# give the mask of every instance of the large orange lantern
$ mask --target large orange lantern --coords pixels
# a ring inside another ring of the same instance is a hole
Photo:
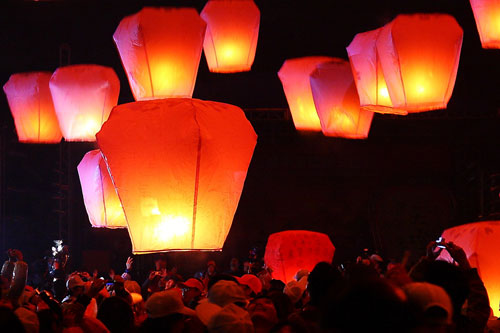
[[[269,236],[265,251],[264,260],[267,266],[273,270],[273,278],[280,280],[286,283],[293,279],[294,275],[301,269],[306,269],[311,271],[317,263],[324,261],[331,263],[333,259],[335,248],[327,234],[301,230],[290,230],[272,234]]]
[[[308,57],[290,59],[286,60],[279,71],[278,75],[281,81],[289,106],[293,121],[297,130],[317,131],[321,131],[321,124],[314,104],[309,79],[310,74],[318,64],[332,60],[335,58],[323,56],[312,56]]]
[[[470,0],[470,2],[474,15],[481,42],[483,48],[488,49],[496,49],[500,48],[500,1],[496,0]]]
[[[373,112],[360,109],[359,99],[353,77],[349,62],[341,59],[336,59],[333,61],[319,64],[310,76],[310,81],[314,103],[320,120],[322,131],[326,136],[350,138],[353,139],[367,139],[373,116]]]
[[[86,153],[77,168],[81,184],[84,202],[90,222],[93,227],[104,228],[126,228],[127,224],[121,204],[112,182],[107,166],[102,156],[101,151],[97,149]]]
[[[381,29],[376,43],[379,59],[392,103],[395,108],[402,109],[412,113],[446,108],[448,102],[451,97],[455,82],[460,55],[463,36],[463,31],[454,18],[446,14],[415,14],[411,15],[400,15]]]
[[[260,20],[260,12],[253,0],[209,0],[200,14],[201,18],[205,20],[207,24],[207,28],[203,48],[210,72],[230,73],[235,72],[249,71],[254,61],[258,36]]]
[[[49,88],[49,81],[52,74],[49,72],[32,72],[30,73],[20,73],[11,75],[7,83],[3,86],[15,124],[19,141],[26,143],[60,143],[62,136],[54,109],[52,99]]]
[[[191,8],[158,8],[146,7],[137,13],[122,19],[113,36],[121,58],[133,94],[136,101],[177,97],[191,97],[194,89],[205,34],[206,24],[200,17],[196,10]]]
[[[104,155],[124,210],[133,247],[133,252],[137,254],[164,251],[198,250],[221,250],[237,207],[257,137],[251,125],[240,108],[222,103],[189,99],[164,99],[123,104],[114,108],[108,120],[97,135],[98,144]]]
[[[347,48],[347,52],[349,57],[356,86],[360,101],[360,105],[363,109],[375,112],[406,115],[407,111],[394,108],[388,91],[387,86],[376,49],[376,43],[381,29],[382,28],[357,34]]]
[[[470,265],[476,268],[487,290],[490,302],[490,305],[494,312],[495,316],[500,316],[500,267],[498,259],[498,253],[500,253],[500,221],[484,221],[457,226],[447,229],[443,232],[442,237],[446,242],[452,242],[463,248],[468,258]],[[452,262],[452,259],[447,251],[443,250],[438,259],[444,260]]]
[[[111,110],[117,103],[119,94],[120,86],[119,80],[112,68],[96,65],[74,65],[58,68],[53,74],[49,84],[57,116],[62,133],[66,141],[95,141],[95,135],[100,129],[102,125],[107,119]]]

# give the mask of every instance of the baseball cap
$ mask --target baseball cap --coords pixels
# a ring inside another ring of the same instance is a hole
[[[150,318],[158,318],[166,316],[172,314],[177,313],[192,316],[196,314],[194,310],[184,306],[180,293],[176,290],[171,289],[171,290],[164,291],[153,293],[146,302],[146,311]]]

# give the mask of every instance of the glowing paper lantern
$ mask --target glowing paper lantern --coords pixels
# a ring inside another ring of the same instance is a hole
[[[101,151],[97,149],[86,153],[84,157],[77,167],[82,189],[83,197],[86,209],[90,222],[93,227],[116,228],[126,228],[127,226],[122,206],[114,187],[106,164],[102,156]]]
[[[196,79],[206,27],[206,23],[202,20],[196,10],[191,8],[156,8],[146,7],[137,13],[122,19],[113,36],[132,90],[135,100],[144,100],[177,97],[191,97]]]
[[[160,251],[193,250],[220,250],[229,231],[239,200],[248,168],[256,141],[256,134],[240,108],[228,104],[190,99],[165,99],[125,104],[115,107],[110,117],[97,135],[97,141],[104,155],[126,215],[134,253],[148,253]]]
[[[376,43],[377,51],[390,97],[394,107],[408,111],[409,113],[426,111],[446,108],[454,87],[457,72],[463,36],[463,31],[454,18],[446,14],[416,14],[412,15],[399,15],[391,22],[382,28]]]
[[[376,43],[381,29],[378,29],[357,34],[347,48],[347,52],[349,57],[356,86],[360,101],[360,105],[363,109],[375,112],[406,115],[407,111],[394,108],[388,91],[387,86],[376,49]]]
[[[340,59],[335,59],[335,61],[319,64],[310,76],[310,82],[314,101],[321,125],[322,131],[326,136],[340,137],[356,139],[367,139],[373,116],[373,112],[360,109],[359,99],[354,82],[350,65],[347,61]]]
[[[255,55],[259,29],[260,17],[260,12],[253,0],[209,0],[199,16],[207,22],[207,29],[203,46],[208,65],[211,72],[229,73],[236,72],[249,71],[253,63]]]
[[[333,259],[335,248],[327,234],[301,230],[290,230],[272,234],[269,236],[265,252],[264,260],[267,266],[273,268],[273,278],[281,280],[286,283],[292,279],[299,269],[303,269],[312,270],[317,263],[324,261],[331,262]]]
[[[471,267],[477,268],[479,274],[487,290],[490,302],[490,305],[494,312],[495,316],[500,316],[499,306],[500,300],[500,267],[498,263],[498,253],[500,253],[500,221],[486,221],[467,224],[458,226],[445,230],[442,235],[446,242],[452,242],[463,248],[468,258]],[[447,251],[443,250],[438,259],[444,260],[452,262],[452,259]]]
[[[54,103],[55,110],[62,133],[66,141],[95,141],[95,135],[100,129],[102,125],[107,119],[111,110],[117,103],[119,94],[120,86],[119,80],[112,68],[96,65],[74,65],[58,68],[51,77],[49,84],[51,93]]]
[[[297,130],[321,131],[321,125],[315,107],[310,86],[309,76],[318,64],[332,60],[335,58],[323,56],[307,57],[291,59],[285,61],[278,73],[280,79],[288,102],[293,121]]]
[[[27,143],[60,143],[62,136],[54,109],[52,99],[49,88],[49,81],[52,74],[49,72],[32,72],[30,73],[23,73],[13,74],[3,87],[5,93],[7,97],[10,109],[13,116],[19,141]]]
[[[474,15],[478,31],[480,36],[482,47],[486,49],[496,49],[500,48],[500,0],[470,0],[471,5]]]

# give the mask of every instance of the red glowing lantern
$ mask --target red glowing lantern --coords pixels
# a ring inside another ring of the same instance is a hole
[[[500,253],[500,221],[484,221],[457,226],[447,229],[443,232],[442,237],[446,242],[452,242],[463,248],[467,256],[471,266],[476,268],[487,290],[490,302],[490,305],[494,312],[495,316],[500,316],[499,303],[500,305],[500,267],[498,264],[498,253]],[[447,251],[443,250],[438,259],[444,260],[452,262],[453,260]]]
[[[194,8],[158,8],[146,7],[137,13],[122,19],[113,36],[132,90],[135,100],[144,100],[177,97],[191,97],[194,89],[203,43],[206,25]]]
[[[281,81],[289,106],[293,121],[297,130],[320,131],[321,125],[315,107],[312,95],[309,79],[310,74],[319,63],[331,61],[335,58],[323,56],[313,56],[286,60],[279,71],[278,75]]]
[[[310,81],[314,103],[320,120],[322,131],[326,136],[350,138],[353,139],[367,139],[373,116],[373,112],[360,109],[359,99],[354,82],[350,65],[347,61],[340,59],[336,59],[333,61],[319,64],[310,76]]]
[[[483,48],[488,49],[496,49],[500,48],[500,1],[496,0],[470,0],[470,2],[474,15],[481,42]]]
[[[96,65],[73,65],[58,68],[51,77],[49,84],[51,93],[56,113],[62,133],[66,141],[95,141],[95,135],[100,129],[102,125],[107,119],[111,110],[117,103],[119,94],[120,86],[119,80],[112,68]]]
[[[253,0],[241,0],[237,1],[229,0],[209,0],[200,14],[201,18],[205,20],[207,24],[207,29],[203,46],[208,65],[211,72],[229,73],[236,72],[249,71],[254,61],[258,36],[260,19],[260,12]]]
[[[376,43],[379,59],[392,103],[395,108],[402,109],[412,113],[446,108],[454,87],[458,66],[463,36],[463,31],[454,18],[446,14],[415,14],[413,15],[399,15],[391,22],[382,28]]]
[[[237,207],[257,137],[251,125],[240,108],[228,104],[190,99],[164,99],[123,104],[114,108],[109,119],[97,135],[98,144],[105,157],[126,216],[134,254],[163,251],[202,250],[221,250]]]
[[[97,149],[86,153],[77,168],[81,184],[84,202],[91,225],[98,228],[127,228],[126,221],[120,201],[114,187],[106,164],[102,156],[101,151]]]
[[[19,141],[26,143],[60,143],[62,136],[54,109],[53,103],[49,88],[49,81],[52,74],[49,72],[32,72],[30,73],[20,73],[11,75],[11,76],[3,88],[8,100],[9,106],[14,120]]]
[[[281,280],[286,283],[293,279],[294,275],[301,269],[306,269],[311,271],[317,263],[324,261],[331,263],[333,259],[335,248],[327,234],[301,230],[290,230],[272,234],[269,236],[265,252],[264,260],[267,266],[273,270],[273,278]]]

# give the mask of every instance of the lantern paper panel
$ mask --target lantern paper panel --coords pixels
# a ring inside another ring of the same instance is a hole
[[[120,55],[135,101],[178,97],[191,97],[194,89],[205,34],[206,24],[200,17],[196,10],[191,8],[158,8],[146,7],[137,13],[122,19],[113,36],[116,45]]]
[[[310,81],[314,103],[319,117],[323,134],[327,136],[348,138],[355,139],[367,139],[373,116],[373,112],[360,109],[359,99],[349,62],[341,59],[336,59],[333,61],[319,64],[310,76]]]
[[[294,275],[301,269],[306,269],[311,271],[317,263],[324,261],[331,263],[333,259],[335,248],[327,234],[302,230],[290,230],[272,234],[269,236],[264,257],[265,264],[273,269],[273,278],[280,280],[286,283],[293,279]]]
[[[203,20],[207,23],[207,28],[203,48],[210,72],[229,73],[247,71],[251,69],[255,57],[260,21],[260,12],[253,0],[211,0],[207,2],[200,15]]]
[[[406,110],[410,113],[446,108],[448,102],[451,97],[455,82],[460,55],[463,36],[463,31],[454,18],[446,14],[414,14],[412,15],[399,15],[391,22],[382,28],[376,43],[378,54],[391,101],[394,107]]]
[[[290,59],[286,60],[280,69],[278,75],[281,81],[291,113],[294,124],[297,130],[317,131],[321,131],[321,125],[315,107],[312,95],[309,79],[310,74],[319,63],[331,61],[335,58],[323,56],[306,57]]]
[[[251,125],[240,108],[228,104],[190,99],[164,99],[125,104],[115,107],[109,119],[97,135],[98,144],[104,155],[126,215],[134,253],[138,254],[165,251],[199,250],[220,250],[229,231],[239,200],[257,137]]]
[[[19,73],[11,75],[7,83],[3,86],[15,124],[19,141],[26,143],[60,143],[62,136],[54,109],[53,103],[49,88],[49,83],[52,73],[48,72],[31,72],[29,73]]]
[[[357,34],[347,48],[347,52],[349,57],[356,86],[362,108],[373,112],[405,115],[409,112],[394,107],[392,103],[376,49],[376,44],[381,28]]]
[[[96,149],[86,153],[77,168],[81,184],[84,202],[91,225],[98,228],[108,228],[112,229],[119,228],[126,228],[127,224],[121,203],[113,185],[107,166],[103,158],[100,150]]]
[[[471,267],[476,268],[487,290],[490,302],[490,305],[494,312],[495,316],[500,316],[499,303],[500,305],[500,267],[498,264],[498,253],[500,253],[500,221],[485,221],[461,225],[447,229],[442,234],[442,238],[447,242],[452,242],[463,248],[468,258]],[[447,251],[443,250],[437,259],[454,262]]]
[[[107,119],[111,110],[117,103],[119,94],[120,86],[119,80],[112,68],[98,65],[87,64],[89,65],[73,65],[58,68],[51,77],[49,84],[51,93],[54,103],[55,110],[62,133],[66,141],[95,141],[95,135],[100,129],[102,125]]]
[[[496,49],[500,48],[500,0],[470,0],[470,2],[474,15],[481,42],[483,48],[488,49]]]

